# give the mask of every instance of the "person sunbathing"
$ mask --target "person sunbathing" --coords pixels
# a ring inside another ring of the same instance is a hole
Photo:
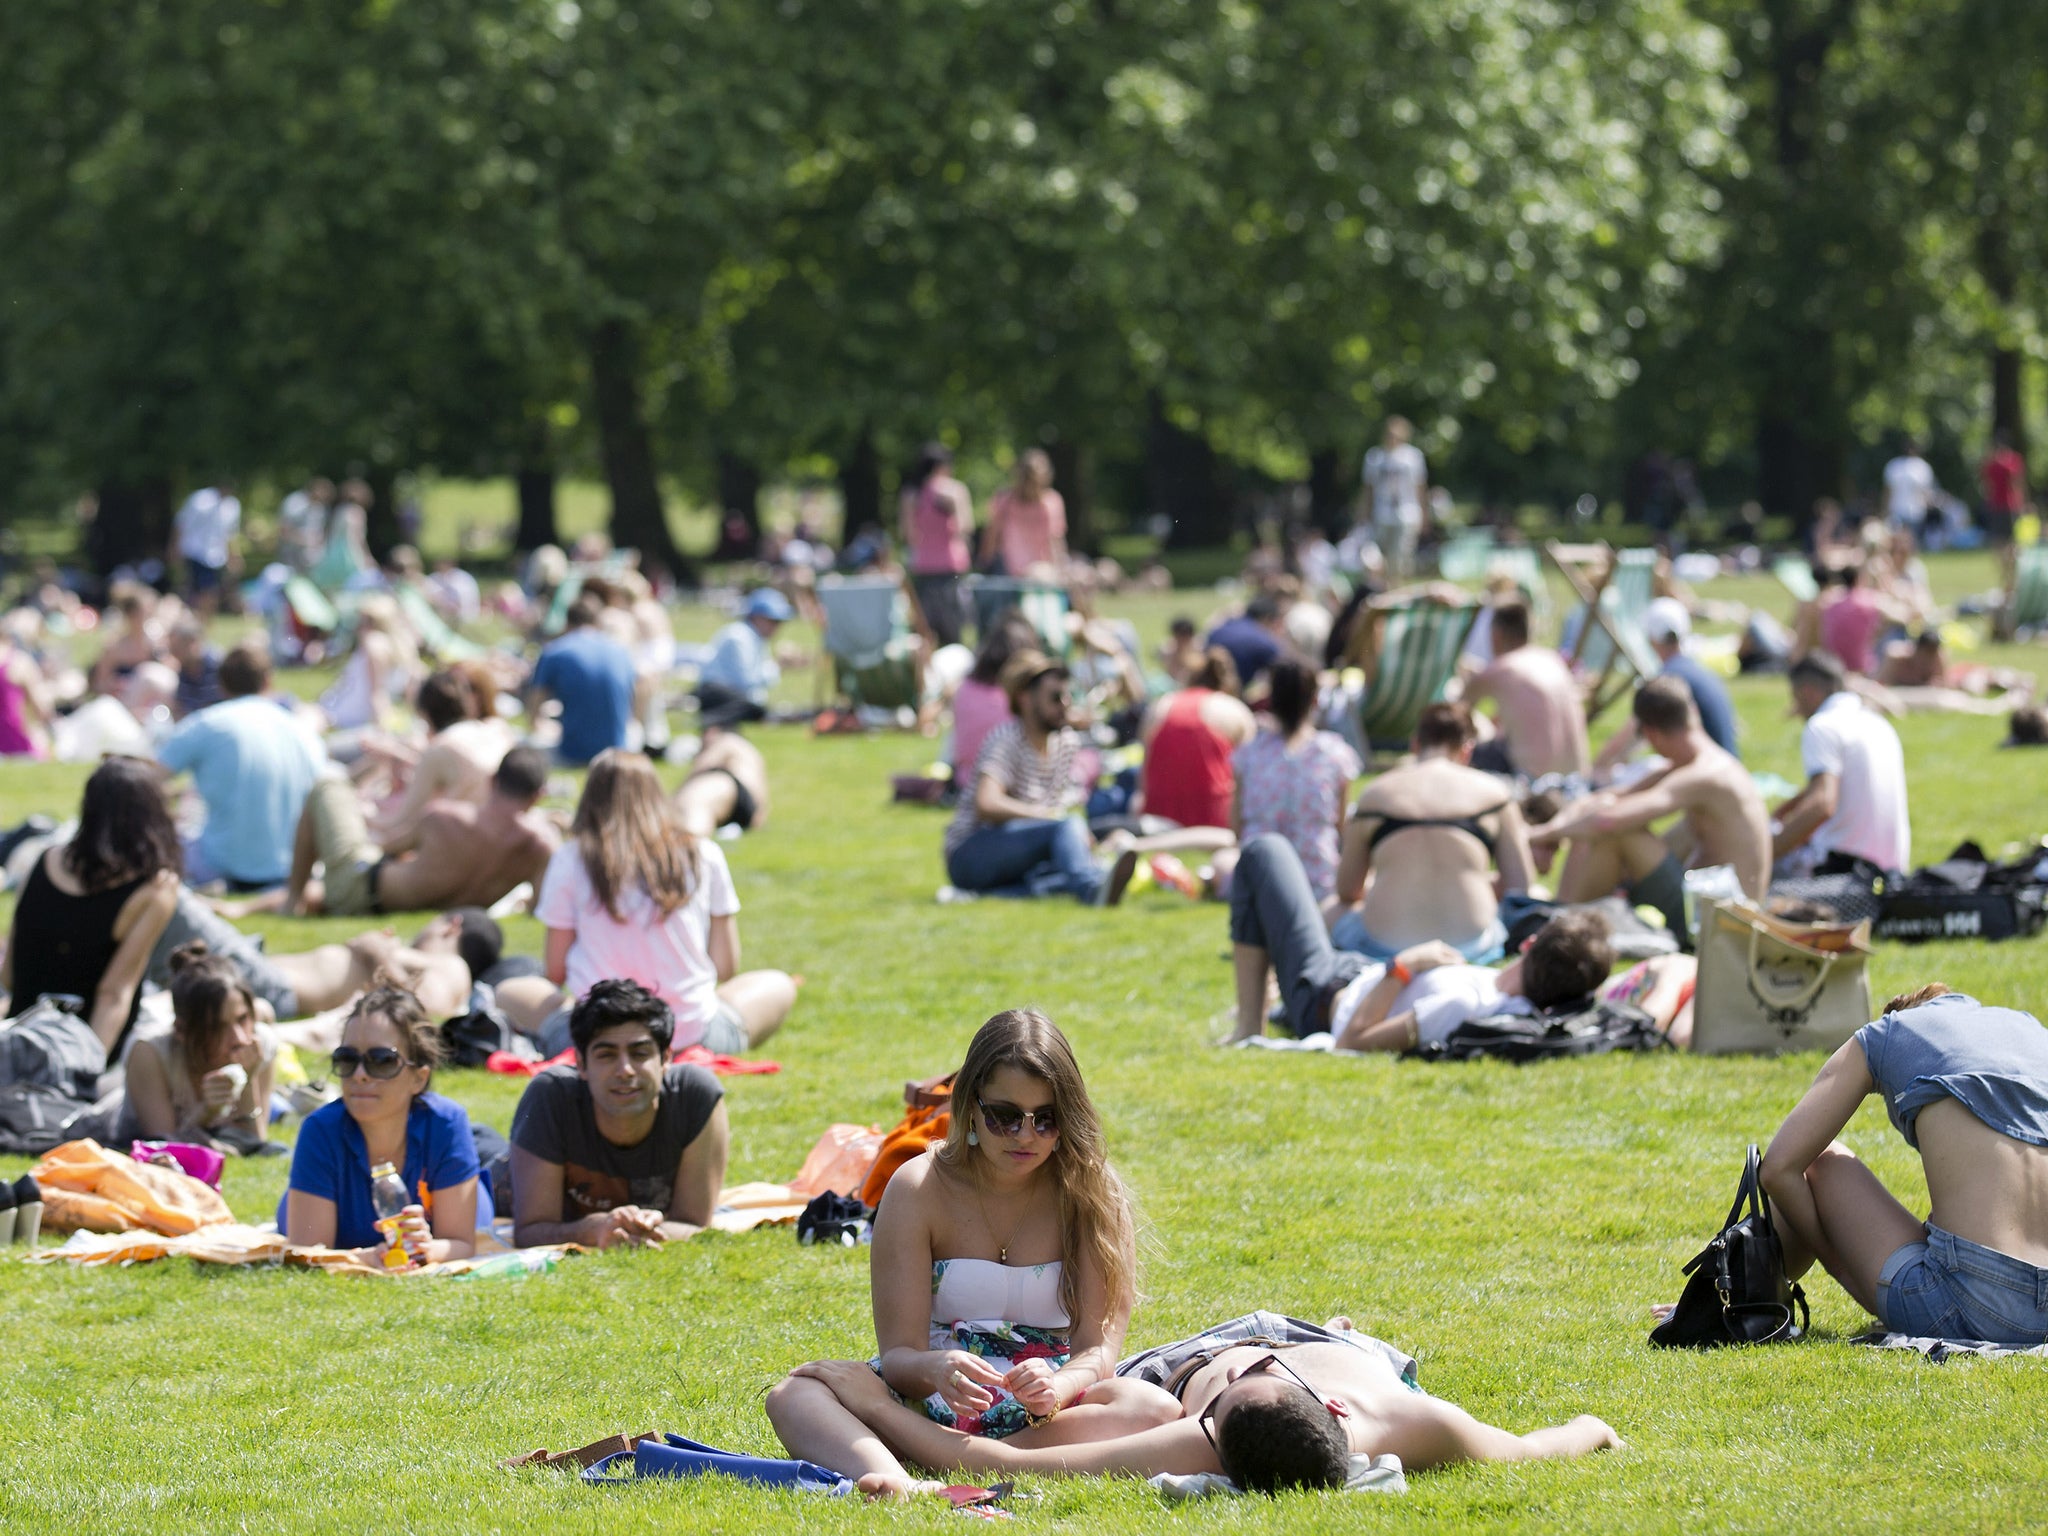
[[[1529,831],[1530,845],[1543,867],[1561,843],[1571,842],[1556,894],[1562,903],[1589,902],[1622,888],[1632,903],[1655,905],[1673,934],[1687,933],[1683,878],[1687,870],[1728,864],[1749,899],[1760,902],[1771,880],[1772,849],[1769,813],[1746,768],[1707,736],[1690,691],[1679,677],[1661,676],[1645,683],[1636,692],[1632,714],[1639,734],[1667,763],[1624,789],[1603,791],[1568,804],[1555,818]],[[1678,817],[1661,837],[1650,829],[1654,823]]]
[[[1854,1300],[1892,1331],[1919,1337],[1982,1340],[2024,1348],[2048,1343],[2048,1031],[2029,1013],[1984,1004],[1937,983],[1889,1000],[1882,1015],[1836,1051],[1774,1136],[1762,1162],[1762,1179],[1784,1243],[1787,1274],[1795,1280],[1818,1261]],[[1920,1153],[1932,1206],[1925,1222],[1914,1216],[1839,1139],[1862,1102],[1876,1092],[1902,1138]]]
[[[708,735],[674,797],[685,827],[694,837],[709,838],[727,824],[745,833],[765,824],[771,807],[765,761],[758,749],[736,732],[720,731]]]
[[[905,1163],[887,1184],[874,1225],[870,1270],[879,1358],[856,1367],[873,1380],[877,1399],[960,1440],[1045,1447],[1123,1436],[1178,1419],[1181,1407],[1166,1390],[1112,1374],[1135,1296],[1135,1230],[1127,1196],[1107,1158],[1100,1124],[1067,1040],[1042,1013],[1014,1009],[994,1016],[978,1030],[953,1081],[951,1122],[945,1141]],[[769,1417],[788,1451],[859,1479],[870,1492],[903,1492],[915,1485],[901,1461],[839,1396],[828,1371],[807,1366],[776,1385],[766,1398]]]
[[[1343,1487],[1354,1458],[1393,1454],[1414,1472],[1466,1461],[1519,1461],[1577,1457],[1623,1444],[1613,1429],[1592,1414],[1520,1435],[1485,1423],[1456,1405],[1419,1389],[1413,1359],[1337,1317],[1324,1327],[1261,1311],[1119,1363],[1113,1382],[1149,1387],[1175,1405],[1176,1413],[1158,1426],[1115,1437],[1032,1443],[1025,1437],[981,1439],[945,1427],[901,1404],[863,1361],[829,1361],[800,1366],[791,1379],[829,1392],[836,1407],[866,1431],[866,1444],[898,1461],[932,1469],[960,1467],[977,1474],[1065,1473],[1139,1476],[1223,1474],[1247,1492]],[[885,1472],[861,1472],[851,1457],[825,1464],[850,1476],[872,1497],[939,1491],[940,1486]]]

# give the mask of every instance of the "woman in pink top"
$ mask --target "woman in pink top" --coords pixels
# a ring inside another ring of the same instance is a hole
[[[900,508],[908,570],[923,614],[939,645],[959,644],[964,624],[960,579],[970,570],[969,538],[973,530],[973,507],[969,490],[950,475],[951,451],[941,443],[926,443],[903,485]]]
[[[1878,671],[1878,639],[1895,619],[1891,607],[1869,587],[1864,568],[1859,564],[1834,573],[1835,579],[1844,583],[1846,588],[1834,601],[1824,601],[1818,612],[1816,641],[1820,648],[1834,655],[1849,671],[1869,677]]]
[[[1035,627],[1017,609],[1006,610],[981,639],[972,670],[953,696],[953,744],[950,758],[955,785],[972,785],[979,754],[988,734],[1011,717],[1009,699],[999,681],[1003,668],[1018,651],[1035,648],[1041,643]]]
[[[981,559],[985,567],[1000,557],[1002,574],[1022,578],[1038,567],[1052,567],[1055,575],[1066,563],[1066,517],[1063,500],[1053,488],[1053,467],[1047,454],[1036,448],[1026,450],[1017,461],[1013,487],[999,494],[991,504],[988,522],[982,533]]]
[[[0,757],[43,757],[42,730],[50,715],[40,665],[11,639],[0,636]]]

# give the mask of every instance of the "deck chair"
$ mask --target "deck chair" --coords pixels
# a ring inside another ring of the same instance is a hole
[[[1480,606],[1476,604],[1454,606],[1424,600],[1404,607],[1376,611],[1359,661],[1369,680],[1358,706],[1359,739],[1375,754],[1406,751],[1424,707],[1442,698],[1456,671],[1458,658]]]
[[[1462,584],[1481,582],[1488,574],[1497,547],[1491,534],[1484,531],[1460,533],[1444,541],[1437,551],[1439,572],[1445,580]]]
[[[826,619],[822,646],[832,661],[833,688],[853,706],[889,709],[919,706],[922,702],[921,640],[914,623],[922,620],[905,580],[895,576],[824,577],[815,590]]]
[[[1812,601],[1818,594],[1819,588],[1809,561],[1797,555],[1786,555],[1773,560],[1770,573],[1797,603],[1801,604]]]
[[[1070,640],[1066,625],[1070,604],[1067,592],[1058,586],[1006,577],[977,577],[970,584],[977,638],[986,635],[992,625],[1010,608],[1019,608],[1039,633],[1047,655],[1060,660],[1068,655]]]
[[[1568,545],[1552,540],[1545,545],[1545,552],[1578,598],[1579,606],[1568,623],[1575,631],[1566,656],[1575,669],[1593,679],[1586,703],[1589,722],[1660,669],[1658,659],[1641,628],[1654,588],[1656,549],[1613,550],[1604,543]]]
[[[2035,544],[2022,547],[2017,551],[2012,587],[2003,607],[1998,628],[2001,634],[2010,635],[2018,631],[2040,631],[2048,628],[2048,545]]]
[[[401,585],[393,588],[393,595],[401,610],[419,638],[421,650],[441,663],[476,659],[486,654],[483,647],[463,636],[448,623],[424,592],[410,585]]]
[[[1533,619],[1545,623],[1552,608],[1538,550],[1526,544],[1498,544],[1488,532],[1460,534],[1439,548],[1439,573],[1445,580],[1467,586],[1478,585],[1499,576],[1509,577],[1528,599]]]

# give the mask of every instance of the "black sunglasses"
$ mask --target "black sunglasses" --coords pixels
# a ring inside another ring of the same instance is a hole
[[[1283,1372],[1335,1417],[1340,1415],[1276,1353],[1268,1353],[1246,1367],[1230,1384],[1274,1368]],[[1224,1392],[1219,1391],[1197,1418],[1198,1425],[1221,1464],[1222,1459],[1212,1425]]]
[[[1041,1137],[1052,1137],[1059,1133],[1059,1125],[1056,1109],[1050,1106],[1028,1112],[1015,1105],[1001,1104],[992,1106],[984,1101],[976,1100],[977,1105],[991,1134],[1000,1137],[1015,1137],[1022,1133],[1025,1120],[1029,1118],[1036,1133]]]
[[[395,1079],[409,1063],[400,1051],[388,1046],[373,1047],[366,1051],[344,1046],[334,1050],[330,1058],[331,1069],[335,1079],[345,1081],[360,1068],[375,1080]]]

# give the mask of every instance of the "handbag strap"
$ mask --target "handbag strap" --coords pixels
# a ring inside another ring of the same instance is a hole
[[[1795,1014],[1804,1012],[1819,995],[1826,983],[1839,956],[1836,952],[1804,949],[1773,933],[1774,940],[1813,955],[1821,962],[1814,980],[1794,997],[1784,1001],[1764,996],[1755,979],[1759,963],[1759,943],[1767,930],[1752,922],[1749,926],[1748,964],[1747,983],[1752,996],[1765,1007],[1776,1012]]]

